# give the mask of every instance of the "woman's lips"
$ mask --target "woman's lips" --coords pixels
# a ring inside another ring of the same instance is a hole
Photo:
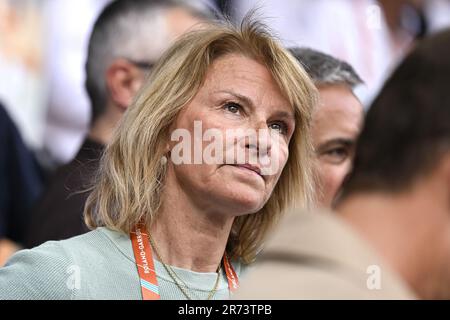
[[[243,169],[251,171],[257,174],[261,177],[264,177],[261,174],[261,169],[259,167],[248,164],[234,164],[231,166],[234,166]]]

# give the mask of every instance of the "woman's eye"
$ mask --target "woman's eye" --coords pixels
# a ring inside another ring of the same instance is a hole
[[[227,103],[224,107],[226,110],[230,112],[235,114],[239,114],[240,110],[241,110],[241,106],[239,104],[233,103]]]
[[[269,125],[269,128],[280,132],[280,133],[285,134],[287,133],[287,126],[285,124],[281,123],[273,123]]]
[[[344,148],[335,148],[327,151],[324,154],[328,161],[335,164],[339,164],[346,160],[348,157],[348,151]]]

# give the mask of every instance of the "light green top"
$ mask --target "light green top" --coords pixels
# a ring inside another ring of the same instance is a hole
[[[106,228],[99,228],[86,234],[63,241],[52,241],[30,250],[24,250],[17,253],[12,257],[5,267],[0,268],[0,299],[62,299],[66,300],[87,299],[142,299],[139,278],[129,236]],[[195,299],[206,299],[214,286],[217,278],[217,273],[200,273],[178,268],[172,267],[178,275],[190,289],[188,294]],[[155,264],[161,299],[186,299],[183,294],[170,277],[161,263],[155,260]],[[222,273],[214,299],[229,299],[228,282],[222,267]],[[239,279],[244,268],[241,263],[232,262]]]

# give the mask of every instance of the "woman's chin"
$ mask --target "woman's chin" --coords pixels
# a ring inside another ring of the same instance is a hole
[[[263,196],[259,193],[253,191],[235,190],[238,192],[233,192],[232,196],[227,200],[231,203],[230,207],[232,207],[231,213],[236,216],[239,216],[247,214],[251,214],[259,211],[265,205],[265,200]]]

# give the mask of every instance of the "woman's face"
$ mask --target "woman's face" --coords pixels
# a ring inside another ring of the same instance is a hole
[[[214,212],[220,211],[231,216],[237,216],[256,212],[262,208],[270,196],[288,159],[288,145],[295,128],[294,112],[290,104],[280,91],[267,68],[252,59],[236,54],[228,54],[216,60],[208,71],[203,85],[190,103],[180,112],[171,128],[170,157],[168,168],[166,188],[176,188],[196,206],[204,210]]]

